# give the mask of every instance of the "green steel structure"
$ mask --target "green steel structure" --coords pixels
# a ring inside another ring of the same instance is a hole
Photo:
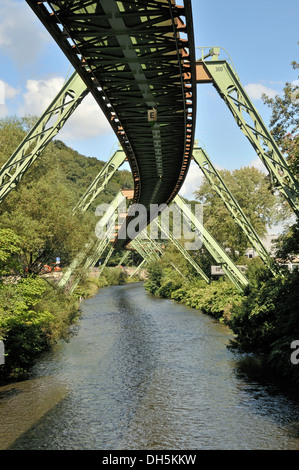
[[[91,93],[111,125],[118,139],[120,149],[113,154],[73,210],[85,212],[109,182],[116,170],[127,160],[131,167],[134,184],[132,204],[141,204],[146,207],[147,215],[140,232],[151,222],[150,205],[166,206],[175,201],[186,219],[190,220],[203,237],[203,243],[234,284],[241,290],[248,284],[247,279],[184,203],[178,195],[193,157],[218,193],[261,257],[274,274],[276,269],[258,236],[205,153],[193,145],[196,119],[196,85],[200,83],[212,83],[231,111],[237,123],[252,145],[268,170],[275,185],[284,195],[295,212],[299,212],[299,184],[288,168],[286,161],[243,88],[233,66],[224,60],[219,60],[220,48],[212,48],[196,62],[194,45],[191,0],[184,0],[183,6],[176,5],[174,0],[72,0],[43,1],[26,0],[29,5],[58,44],[75,69],[74,73],[34,127],[0,171],[0,203],[17,184],[48,143],[59,131],[86,95]],[[58,286],[65,288],[73,280],[71,290],[75,288],[80,278],[100,258],[111,243],[104,265],[114,249],[124,249],[131,243],[148,260],[160,252],[152,239],[146,246],[137,235],[133,240],[122,235],[131,219],[128,214],[124,222],[111,237],[109,232],[100,241],[92,237],[63,274]],[[98,225],[106,223],[126,197],[120,192]],[[178,241],[169,233],[170,239],[204,279],[210,281]],[[159,228],[163,229],[160,220],[156,219]]]
[[[139,273],[138,272],[142,269],[142,267],[146,265],[147,263],[146,259],[143,259],[142,261],[130,275],[129,277],[131,278],[135,275]]]
[[[103,167],[81,198],[78,203],[73,210],[75,212],[79,211],[84,212],[89,208],[92,203],[98,196],[106,187],[114,174],[123,163],[126,157],[122,150],[117,150]]]
[[[112,156],[99,173],[90,185],[88,189],[75,207],[73,211],[85,211],[89,208],[91,204],[100,194],[106,187],[113,175],[125,160],[125,155],[123,151],[117,150]],[[167,236],[194,268],[203,278],[208,283],[210,282],[207,276],[190,255],[173,235],[169,229],[168,231],[162,222],[160,217],[157,217],[154,221],[162,231],[164,227],[164,232]],[[123,256],[118,266],[120,266],[127,259],[129,252]]]
[[[72,291],[78,283],[80,278],[84,276],[90,268],[94,266],[96,262],[101,256],[110,243],[114,234],[113,232],[114,228],[113,217],[119,206],[121,206],[126,201],[126,197],[120,190],[119,192],[111,203],[106,211],[102,216],[96,227],[96,234],[98,234],[98,239],[96,236],[92,236],[83,249],[77,255],[69,266],[68,266],[58,284],[58,287],[64,289],[75,275],[75,280],[72,284]],[[112,224],[107,227],[107,224],[111,222],[112,219]]]
[[[279,273],[279,268],[268,252],[256,231],[238,203],[227,187],[220,174],[214,166],[205,151],[201,148],[195,146],[193,152],[193,157],[207,179],[213,188],[221,198],[237,224],[241,227],[253,247],[266,265],[275,276]]]
[[[75,72],[63,87],[44,113],[16,150],[0,170],[0,204],[9,193],[13,189],[17,186],[24,174],[35,161],[53,137],[57,134],[74,111],[88,93],[88,89],[78,74]]]
[[[167,228],[163,222],[162,223],[161,217],[157,217],[154,222],[155,222],[160,230],[165,234],[181,253],[185,258],[193,267],[202,278],[208,283],[210,283],[209,279],[204,272],[188,252],[182,245],[173,235],[171,231]]]
[[[204,48],[202,51],[202,57],[197,63],[197,83],[212,83],[217,91],[228,107],[241,130],[248,139],[268,171],[275,186],[284,196],[295,213],[299,214],[299,183],[289,168],[287,163],[279,148],[247,94],[242,85],[238,76],[233,67],[228,61],[219,59],[220,49],[215,47],[209,50],[204,56]],[[205,60],[210,57],[212,60]]]
[[[222,268],[225,273],[241,293],[249,283],[246,277],[239,269],[234,263],[223,249],[207,230],[203,225],[200,220],[195,217],[191,210],[179,195],[177,195],[174,200],[174,201],[181,210],[184,216],[188,220],[194,225],[199,234],[202,238],[204,245],[215,260]]]
[[[163,248],[154,239],[149,236],[146,229],[144,229],[141,233],[136,239],[136,240],[140,241],[142,246],[145,246],[146,250],[151,254],[155,255],[159,260],[159,256],[158,254],[159,252],[161,256],[164,253]],[[183,274],[180,270],[175,264],[171,262],[171,265],[179,274],[182,277],[186,280],[185,276]],[[142,241],[141,242],[140,237],[142,237]],[[135,241],[134,239],[132,243],[136,242]]]
[[[176,5],[173,0],[119,0],[77,0],[72,2],[68,0],[46,1],[27,0],[28,4],[58,44],[105,114],[119,140],[131,167],[134,183],[134,202],[146,206],[149,223],[150,204],[169,204],[178,192],[186,176],[192,155],[196,116],[195,54],[191,0],[185,0],[183,6]],[[130,241],[119,237],[115,243],[115,248],[122,248]]]

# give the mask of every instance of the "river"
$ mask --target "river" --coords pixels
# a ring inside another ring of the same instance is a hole
[[[29,379],[0,386],[0,450],[166,450],[170,449],[181,450],[193,449],[200,450],[251,450],[256,449],[299,450],[299,401],[296,397],[296,391],[252,378],[241,365],[243,360],[227,349],[231,333],[226,326],[195,310],[168,300],[156,298],[147,293],[141,283],[102,288],[96,296],[82,303],[82,316],[68,342],[59,342],[53,350],[42,355],[33,367]]]

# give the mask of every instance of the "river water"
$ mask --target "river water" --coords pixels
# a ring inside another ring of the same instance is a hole
[[[226,327],[195,310],[168,300],[156,298],[147,293],[140,283],[104,288],[94,297],[82,303],[82,317],[69,341],[60,343],[50,352],[45,353],[36,363],[28,379],[0,387],[0,449],[20,450],[141,450],[183,450],[246,449],[299,450],[299,401],[296,397],[296,391],[252,378],[241,365],[240,359],[226,348],[232,334]]]

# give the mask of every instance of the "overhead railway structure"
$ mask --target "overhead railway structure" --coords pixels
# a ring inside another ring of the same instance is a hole
[[[92,94],[112,126],[130,165],[134,181],[134,204],[142,204],[148,209],[147,218],[144,222],[145,227],[150,221],[150,204],[169,204],[177,194],[185,179],[192,155],[196,116],[195,54],[191,0],[184,0],[184,6],[177,6],[173,0],[125,0],[121,1],[109,0],[94,1],[90,0],[73,0],[43,1],[27,0],[27,2],[55,40]],[[122,248],[130,241],[122,236],[116,238],[115,248]]]
[[[178,193],[184,181],[193,158],[261,258],[275,276],[282,273],[267,251],[255,230],[205,151],[197,146],[194,139],[196,120],[196,86],[208,83],[212,84],[231,112],[237,124],[255,150],[268,172],[274,186],[283,196],[295,213],[299,215],[299,183],[288,166],[287,162],[251,101],[230,61],[219,59],[221,47],[201,48],[201,58],[195,61],[195,51],[191,0],[184,0],[184,6],[175,5],[174,0],[66,0],[48,1],[26,0],[29,5],[65,54],[75,71],[32,129],[0,170],[0,204],[19,183],[26,172],[88,94],[92,95],[108,120],[118,140],[119,148],[104,166],[73,209],[74,213],[87,211],[106,187],[116,171],[126,161],[130,163],[135,188],[131,191],[120,191],[98,224],[103,227],[126,199],[131,202],[124,213],[124,220],[113,233],[108,231],[104,238],[98,240],[93,234],[65,271],[59,283],[59,287],[74,290],[83,275],[107,252],[102,269],[108,261],[114,249],[134,249],[145,257],[137,271],[151,259],[159,257],[163,250],[153,240],[140,238],[150,222],[154,221],[161,231],[166,231],[158,213],[173,202],[178,206],[186,220],[192,223],[204,246],[238,290],[243,291],[249,281],[200,221],[196,219]],[[146,214],[133,238],[127,235],[127,227],[133,217],[129,209],[139,204],[146,208]],[[168,237],[194,269],[207,282],[211,281],[172,233],[168,231]],[[157,213],[151,209],[155,204]]]

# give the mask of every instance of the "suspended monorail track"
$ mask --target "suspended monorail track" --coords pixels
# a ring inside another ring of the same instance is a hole
[[[147,209],[147,219],[144,226],[150,222],[150,206],[154,204],[160,206],[170,204],[183,184],[192,156],[196,116],[196,85],[195,54],[191,0],[185,0],[183,6],[176,5],[173,0],[103,0],[99,1],[85,0],[75,0],[45,1],[27,0],[27,2],[55,40],[82,79],[109,121],[125,153],[131,168],[134,181],[134,191],[133,204],[142,204]],[[116,247],[121,248],[129,242],[128,238],[117,237]]]

